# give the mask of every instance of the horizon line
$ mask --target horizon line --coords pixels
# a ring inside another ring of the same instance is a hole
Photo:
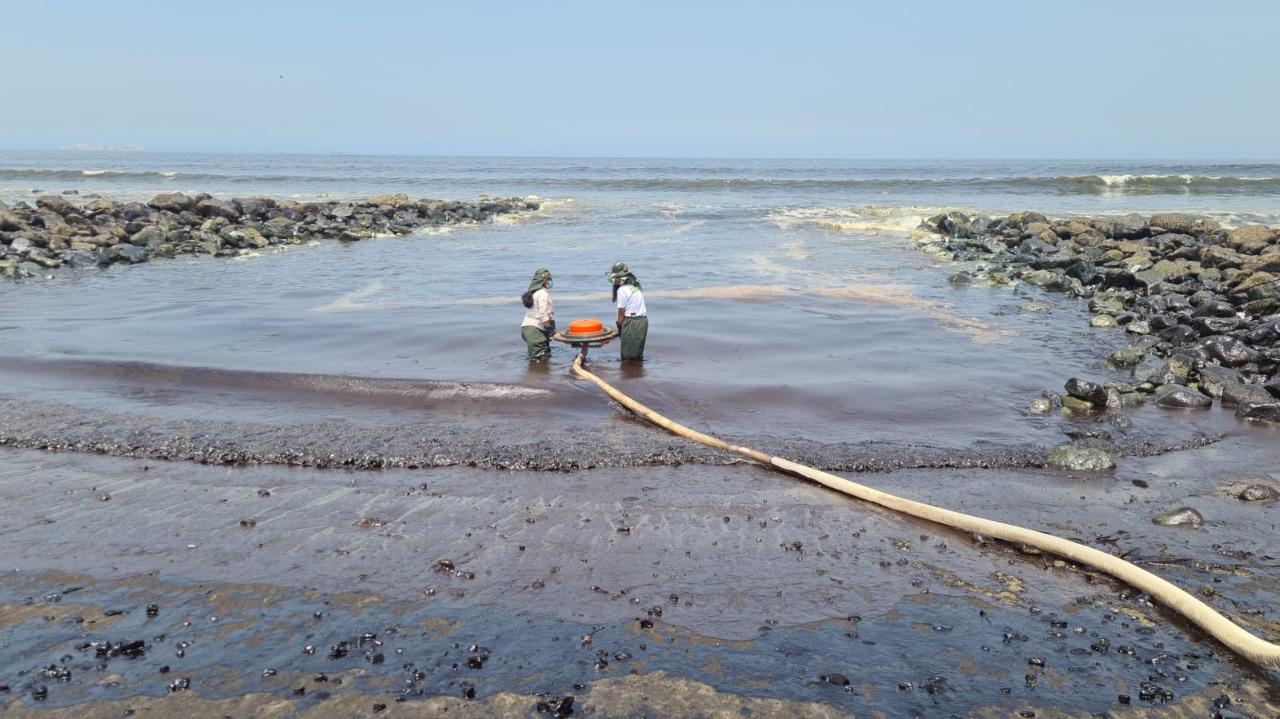
[[[107,154],[128,155],[151,154],[246,155],[289,157],[321,157],[325,156],[387,158],[564,160],[690,160],[785,161],[808,162],[906,161],[923,162],[996,162],[1000,161],[1047,162],[1128,162],[1280,164],[1280,158],[1249,158],[1238,156],[1117,156],[1111,157],[1007,155],[974,156],[822,156],[680,155],[586,155],[504,154],[459,154],[311,151],[194,150],[107,148],[84,149],[64,146],[55,148],[0,148],[0,153],[46,152],[73,155]]]

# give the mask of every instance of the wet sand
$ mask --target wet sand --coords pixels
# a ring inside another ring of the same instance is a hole
[[[1052,716],[1177,707],[1191,715],[1224,694],[1244,716],[1272,715],[1278,708],[1274,675],[1256,670],[1132,591],[1076,567],[875,510],[760,468],[699,466],[516,474],[456,468],[422,471],[346,472],[274,467],[230,468],[9,450],[0,455],[7,572],[0,581],[0,658],[8,708],[63,708],[77,716],[137,709],[328,715],[372,714],[377,703],[402,716],[429,716],[447,706],[468,715],[535,716],[538,697],[573,697],[581,715],[628,716],[751,711],[752,715],[863,716],[1001,715],[1014,710]],[[1217,468],[1262,447],[1230,439],[1195,451],[1129,461],[1114,477],[976,470],[905,471],[874,475],[876,486],[946,506],[1019,521],[1120,552],[1188,588],[1212,587],[1205,600],[1269,633],[1280,567],[1268,546],[1277,522],[1275,505],[1240,502],[1219,489],[1235,480]],[[1198,507],[1210,521],[1202,531],[1154,526],[1147,515],[1179,503]],[[145,642],[141,657],[103,656],[87,642]]]

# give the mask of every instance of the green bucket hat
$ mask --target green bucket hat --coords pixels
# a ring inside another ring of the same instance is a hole
[[[640,287],[639,281],[629,269],[625,262],[616,262],[610,271],[606,273],[606,279],[612,282],[616,281],[624,285],[633,285],[638,288]]]
[[[533,292],[543,288],[544,284],[552,278],[550,271],[545,268],[539,268],[534,274],[530,282],[528,291]]]

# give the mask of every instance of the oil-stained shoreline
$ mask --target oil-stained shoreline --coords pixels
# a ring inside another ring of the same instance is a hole
[[[0,535],[13,551],[0,585],[0,697],[8,713],[55,709],[93,717],[93,712],[219,710],[237,717],[274,711],[338,715],[430,715],[446,706],[465,715],[548,716],[573,695],[576,715],[628,716],[750,711],[753,716],[893,716],[1035,712],[1037,716],[1205,715],[1217,707],[1266,717],[1278,709],[1276,677],[1251,667],[1134,592],[1085,570],[852,503],[758,468],[663,467],[511,475],[458,468],[429,471],[340,472],[264,466],[238,469],[10,450],[0,453]],[[1215,445],[1196,452],[1136,460],[1108,485],[1044,473],[1035,485],[1010,472],[912,470],[881,475],[884,487],[955,507],[1022,513],[1024,520],[1122,553],[1188,587],[1214,587],[1204,598],[1262,632],[1276,628],[1265,614],[1276,601],[1276,566],[1258,526],[1272,522],[1273,506],[1245,503],[1223,493],[1201,470],[1244,448]],[[1213,520],[1201,532],[1134,522],[1127,518],[1189,497]],[[1126,479],[1172,475],[1192,478],[1138,489]]]
[[[742,460],[663,433],[619,412],[600,421],[561,422],[551,426],[514,418],[480,421],[434,420],[420,412],[393,425],[370,426],[336,421],[278,426],[244,422],[220,422],[191,419],[164,419],[0,396],[0,447],[7,447],[234,466],[271,464],[294,466],[375,470],[464,466],[499,470],[568,471],[591,468],[737,464]],[[916,468],[1038,468],[1048,465],[1049,446],[978,443],[965,448],[882,442],[822,443],[763,435],[731,440],[830,471],[869,472]],[[1096,429],[1062,436],[1069,445],[1101,447],[1119,456],[1145,456],[1200,447],[1218,439],[1195,430],[1139,425],[1121,430]]]

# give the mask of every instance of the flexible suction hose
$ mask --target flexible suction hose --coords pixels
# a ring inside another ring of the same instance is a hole
[[[1239,626],[1191,594],[1154,574],[1111,554],[1068,540],[1038,531],[941,508],[889,494],[823,471],[779,457],[774,457],[750,448],[734,445],[674,422],[624,394],[585,368],[580,355],[573,364],[573,371],[596,385],[609,397],[649,422],[670,432],[716,449],[727,451],[787,473],[805,478],[847,495],[917,518],[1013,543],[1025,545],[1092,567],[1144,592],[1165,606],[1175,611],[1238,654],[1265,668],[1280,669],[1280,646],[1258,637]]]

